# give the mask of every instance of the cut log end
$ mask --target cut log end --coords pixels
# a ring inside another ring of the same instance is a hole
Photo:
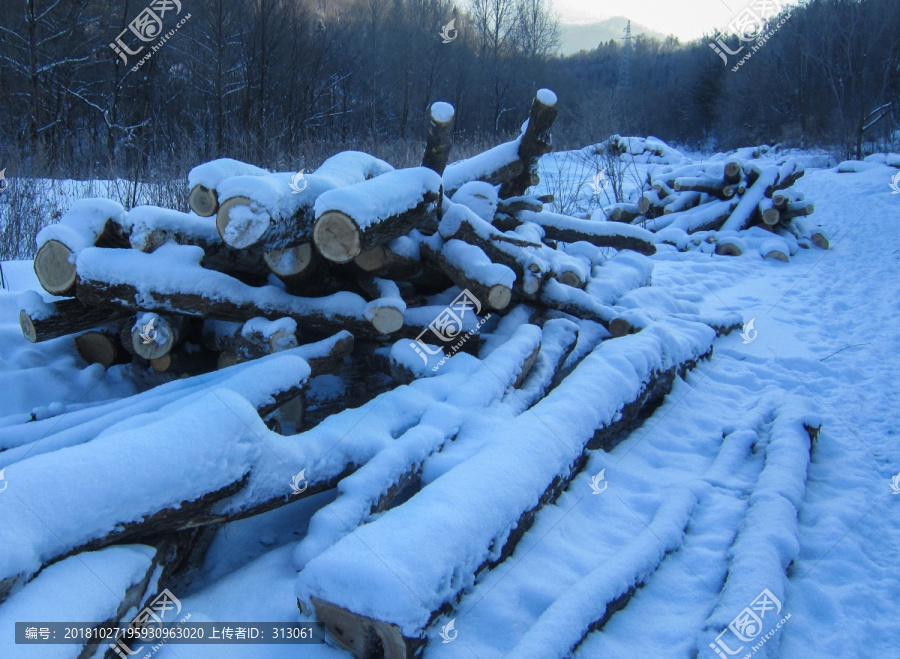
[[[781,217],[781,212],[776,208],[770,208],[762,211],[762,219],[764,224],[768,226],[775,226],[780,221]]]
[[[131,330],[131,341],[135,354],[148,360],[154,360],[159,359],[169,354],[177,342],[179,333],[177,328],[163,317],[155,316],[155,326],[148,324],[136,324]]]
[[[75,265],[71,260],[73,253],[65,244],[55,240],[49,240],[38,250],[34,260],[34,268],[36,276],[44,289],[49,293],[59,296],[67,296],[75,291],[76,271]]]
[[[827,251],[830,247],[830,242],[824,234],[820,232],[814,232],[810,238],[813,244],[820,248]]]
[[[414,648],[408,647],[408,641],[396,625],[358,615],[344,608],[313,597],[311,599],[317,619],[329,632],[338,645],[349,652],[355,657],[370,657],[379,656],[385,659],[405,659],[415,655]]]
[[[613,338],[619,338],[632,333],[632,326],[625,320],[621,318],[617,318],[610,321],[608,329]]]
[[[248,197],[238,196],[226,200],[218,209],[216,216],[216,227],[223,241],[232,247],[239,249],[246,249],[257,244],[270,226],[269,220],[258,217],[232,218],[231,213],[232,209],[251,206],[251,201]]]
[[[218,201],[217,192],[201,185],[197,185],[191,190],[188,201],[190,209],[199,216],[204,217],[210,217],[217,214],[218,208]]]
[[[764,258],[774,260],[785,262],[789,262],[789,256],[783,252],[778,250],[772,250],[766,254]]]
[[[29,342],[33,343],[37,342],[37,333],[31,318],[25,310],[21,310],[19,314],[19,319],[20,327],[24,336]]]
[[[720,255],[731,256],[741,256],[743,252],[740,247],[733,243],[721,243],[717,245],[715,250],[716,254]]]
[[[320,253],[329,260],[338,263],[347,263],[360,255],[361,251],[359,229],[353,220],[348,216],[338,211],[327,211],[316,221],[313,232],[313,240]]]
[[[91,331],[80,335],[75,338],[76,348],[83,359],[90,364],[101,364],[105,370],[115,363],[119,355],[119,350],[111,338],[102,332]]]
[[[217,369],[221,370],[235,365],[238,363],[236,354],[232,352],[228,351],[224,351],[219,354],[217,362]]]
[[[377,331],[383,334],[390,334],[402,329],[404,322],[404,317],[403,312],[394,307],[381,307],[376,309],[372,312],[371,321],[370,321]]]
[[[265,252],[264,258],[271,271],[278,277],[289,277],[301,274],[311,267],[314,256],[312,244],[307,243],[284,249]]]
[[[384,267],[387,262],[387,256],[385,248],[381,245],[360,254],[355,260],[356,265],[367,272],[374,272]]]

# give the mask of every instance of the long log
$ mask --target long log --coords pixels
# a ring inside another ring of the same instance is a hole
[[[619,250],[629,250],[648,255],[656,253],[656,238],[652,233],[641,228],[618,223],[608,224],[576,219],[563,215],[547,212],[535,213],[524,210],[517,218],[523,222],[531,222],[538,225],[543,229],[546,238],[563,242],[573,242],[584,241],[599,247],[612,247]]]
[[[465,206],[455,204],[444,216],[440,225],[441,236],[446,240],[457,239],[479,248],[495,263],[505,266],[513,271],[516,275],[514,291],[532,299],[539,291],[542,283],[550,274],[550,266],[537,253],[543,248],[540,244],[505,234],[481,219]]]
[[[367,154],[347,150],[328,159],[313,173],[306,176],[301,184],[292,174],[273,174],[265,176],[237,176],[223,182],[219,191],[221,204],[216,217],[216,227],[225,243],[237,249],[256,247],[265,251],[279,250],[310,242],[315,221],[315,204],[318,197],[327,191],[369,180],[392,170],[390,165]]]
[[[455,110],[451,104],[444,102],[436,102],[429,107],[429,117],[428,134],[422,166],[435,171],[438,175],[442,175],[446,167],[453,141],[453,133],[455,122]]]
[[[95,308],[86,306],[74,298],[45,303],[37,293],[30,292],[27,297],[21,297],[19,301],[23,306],[19,314],[19,321],[24,337],[31,343],[41,342],[111,324],[130,315],[127,310]]]
[[[495,568],[509,558],[544,506],[552,505],[587,462],[587,450],[609,445],[640,423],[641,415],[655,408],[674,385],[675,379],[710,354],[714,333],[707,327],[679,323],[677,327],[651,326],[637,336],[610,341],[591,353],[557,389],[531,409],[544,423],[535,425],[530,414],[513,419],[482,451],[423,488],[414,498],[359,529],[308,563],[299,576],[296,591],[300,601],[312,604],[318,619],[342,647],[361,657],[377,648],[388,659],[406,659],[418,655],[427,641],[430,627],[444,614],[452,610],[462,592],[486,571]],[[363,592],[340,579],[340,565],[351,565],[373,587]],[[512,450],[525,452],[530,458],[526,477],[520,466],[503,458]],[[486,508],[492,511],[491,519],[474,533],[468,521]],[[452,512],[451,517],[422,515],[422,510],[431,505]],[[615,399],[601,411],[592,401],[612,395]],[[629,386],[622,388],[622,364],[629,364]],[[397,576],[398,572],[417,575],[413,584]],[[569,412],[582,401],[584,414],[573,415]],[[415,537],[400,532],[415,522]],[[547,440],[548,429],[564,441]],[[376,557],[369,549],[373,545],[381,548]],[[422,553],[423,545],[431,548],[427,556]],[[472,431],[463,426],[460,436]],[[483,480],[475,474],[491,474]]]
[[[509,305],[512,295],[512,289],[515,279],[515,273],[507,267],[492,262],[485,253],[476,246],[457,240],[451,240],[442,245],[440,240],[434,243],[423,242],[421,246],[423,257],[434,263],[461,289],[467,289],[492,310],[503,310]]]
[[[323,298],[303,298],[291,295],[273,286],[252,287],[222,273],[203,269],[198,265],[203,252],[196,248],[167,244],[149,255],[130,250],[116,250],[93,248],[81,251],[78,258],[78,299],[91,306],[176,313],[181,315],[242,322],[259,316],[270,319],[293,318],[301,329],[328,333],[345,328],[362,336],[380,334],[366,317],[366,302],[359,296],[345,291]]]
[[[348,263],[364,252],[402,236],[429,220],[436,221],[437,203],[440,198],[441,178],[430,169],[421,167],[387,173],[375,179],[323,194],[316,202],[316,221],[311,236],[320,254],[329,260],[339,263]]]
[[[779,173],[778,167],[768,167],[761,171],[759,177],[746,192],[737,205],[729,218],[722,226],[722,230],[740,231],[746,228],[754,215],[763,199],[770,195],[770,188],[775,182]]]
[[[75,285],[75,270],[74,257],[80,250],[94,246],[116,248],[124,248],[130,246],[123,226],[124,208],[116,202],[100,199],[75,201],[58,223],[45,227],[37,236],[38,249],[34,261],[34,270],[39,282],[47,292],[60,297],[70,297],[74,295]]]
[[[675,179],[674,186],[675,190],[680,192],[689,191],[704,193],[718,198],[724,200],[728,200],[735,196],[735,187],[722,180],[715,179],[708,176],[702,177],[682,177]]]

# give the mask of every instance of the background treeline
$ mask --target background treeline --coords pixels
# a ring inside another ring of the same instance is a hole
[[[431,100],[446,100],[457,106],[458,157],[496,142],[519,128],[536,88],[547,85],[560,95],[561,113],[554,133],[558,148],[578,147],[615,133],[656,136],[679,145],[721,149],[766,142],[831,148],[842,158],[889,145],[900,115],[900,4],[895,0],[814,0],[799,8],[762,49],[734,73],[738,55],[724,65],[706,39],[688,44],[639,37],[633,41],[630,88],[619,85],[623,41],[603,43],[596,50],[565,58],[554,55],[559,35],[549,0],[193,0],[181,0],[182,12],[164,17],[165,32],[190,13],[189,21],[136,72],[131,69],[141,55],[124,64],[109,46],[151,0],[4,0],[0,20],[0,167],[22,176],[163,180],[184,175],[193,164],[224,155],[283,170],[312,167],[336,150],[364,148],[402,166],[420,157],[425,109]],[[440,30],[453,18],[459,35],[450,43],[441,43]]]

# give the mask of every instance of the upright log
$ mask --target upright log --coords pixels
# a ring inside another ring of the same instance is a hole
[[[430,169],[438,174],[442,175],[446,167],[452,145],[455,120],[455,110],[451,104],[444,102],[436,102],[429,108],[429,117],[428,134],[422,166]]]
[[[521,138],[518,151],[519,158],[523,165],[522,171],[509,182],[501,187],[500,194],[502,198],[524,195],[527,189],[534,184],[537,177],[537,163],[539,158],[552,150],[552,140],[550,131],[558,112],[556,94],[547,89],[540,89],[535,96],[527,126]]]

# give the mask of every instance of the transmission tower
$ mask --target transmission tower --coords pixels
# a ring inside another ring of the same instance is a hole
[[[624,45],[620,65],[618,84],[619,89],[630,89],[632,85],[631,66],[632,48],[631,23],[629,19],[624,30]]]

